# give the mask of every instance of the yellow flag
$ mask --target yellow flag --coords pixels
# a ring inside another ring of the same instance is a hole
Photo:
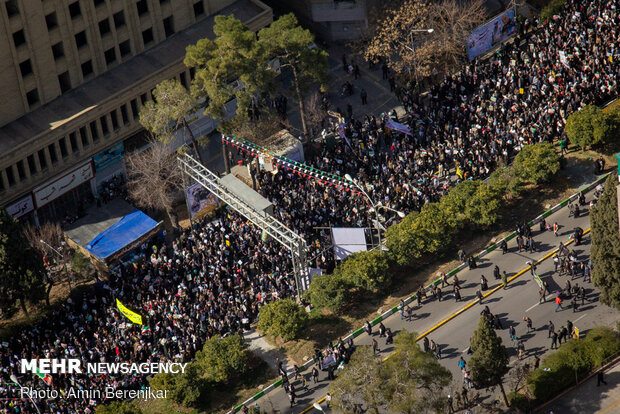
[[[522,96],[524,94],[524,90],[525,89],[521,88],[520,87],[519,92]]]
[[[459,166],[457,166],[456,171],[457,177],[458,175],[461,180],[463,179],[463,173]]]
[[[226,246],[230,247],[230,243],[228,239],[225,240]]]
[[[136,324],[142,325],[142,319],[141,315],[138,314],[125,307],[117,298],[116,302],[118,310],[126,317],[132,322]]]

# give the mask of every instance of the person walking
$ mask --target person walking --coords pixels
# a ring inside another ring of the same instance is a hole
[[[481,275],[480,284],[481,290],[485,291],[486,290],[488,289],[488,282],[484,275]]]
[[[460,289],[456,284],[453,287],[454,296],[455,298],[455,302],[459,302],[461,300]]]
[[[466,363],[463,357],[461,355],[459,362],[458,360],[458,365],[461,371],[463,372],[465,370],[466,364]]]
[[[584,306],[586,294],[585,295],[585,290],[583,286],[581,286],[579,292],[579,296],[581,299],[581,305]]]
[[[571,300],[571,306],[573,310],[573,313],[577,312],[578,308],[577,296],[573,296]]]
[[[508,284],[507,276],[506,271],[503,271],[502,276],[503,289],[506,289]]]
[[[597,387],[600,386],[601,383],[605,385],[607,385],[607,383],[604,378],[604,374],[602,370],[600,370],[597,374]]]
[[[550,338],[555,330],[555,329],[554,325],[552,321],[549,321],[548,326],[548,338]]]
[[[558,236],[559,225],[557,221],[555,221],[553,226],[553,230],[555,237],[559,237]]]
[[[508,252],[508,248],[507,243],[505,239],[502,239],[501,243],[500,241],[500,247],[502,251],[502,255],[506,254]]]
[[[496,280],[500,280],[501,279],[501,275],[500,270],[498,265],[495,265],[493,273],[494,277]]]
[[[382,322],[380,322],[379,327],[379,337],[385,337],[385,333],[386,329]]]
[[[557,273],[559,265],[560,265],[560,259],[558,255],[556,254],[553,259],[554,267],[554,273]]]
[[[366,321],[365,326],[366,333],[370,336],[372,335],[372,326],[369,321]]]
[[[366,105],[367,103],[367,93],[363,87],[360,92],[360,96],[362,104],[362,105]]]
[[[378,344],[375,338],[373,338],[372,341],[372,345],[373,355],[376,355],[377,352],[380,352],[378,348]]]
[[[447,280],[447,276],[445,272],[442,272],[441,275],[442,288],[443,288],[447,285],[448,286],[450,286],[450,284]]]
[[[317,366],[313,367],[312,372],[313,383],[316,384],[319,382],[319,370],[315,367]]]
[[[517,336],[516,335],[516,330],[511,324],[509,327],[509,336],[511,340],[512,341],[516,341]]]
[[[405,319],[405,307],[404,300],[401,300],[400,303],[400,319],[403,320]]]
[[[527,333],[529,333],[531,331],[535,331],[533,328],[533,323],[531,319],[527,316],[522,319],[526,322],[527,329]]]
[[[354,79],[357,80],[360,76],[360,69],[357,63],[353,65],[353,69]]]
[[[546,303],[546,299],[545,290],[542,286],[539,290],[539,304],[544,302],[545,303]]]
[[[563,310],[562,303],[562,301],[559,295],[555,297],[555,302],[557,305],[555,309],[555,312],[557,312],[559,308],[560,309]]]
[[[477,300],[478,298],[478,302],[481,306],[482,302],[483,296],[480,290],[481,289],[477,289],[476,294]]]
[[[558,348],[557,343],[558,339],[558,335],[557,332],[554,331],[551,338],[552,340],[552,341],[550,349],[556,349]]]

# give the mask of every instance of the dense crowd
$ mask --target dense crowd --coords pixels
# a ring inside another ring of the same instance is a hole
[[[456,75],[447,77],[424,97],[407,91],[399,93],[409,113],[406,119],[366,116],[358,120],[349,115],[345,126],[332,125],[333,133],[347,137],[308,155],[307,163],[321,170],[355,177],[371,199],[397,211],[419,210],[425,203],[438,200],[447,190],[453,170],[462,179],[485,177],[501,163],[507,163],[525,144],[562,138],[566,116],[588,103],[600,104],[616,95],[619,69],[617,43],[619,27],[618,0],[568,1],[562,15],[504,45],[491,59],[474,61]],[[9,376],[16,373],[22,385],[42,386],[40,378],[19,374],[19,358],[78,358],[84,361],[157,362],[190,360],[206,339],[214,335],[240,331],[256,318],[260,303],[292,294],[295,289],[288,252],[273,240],[262,240],[260,231],[229,211],[213,222],[195,223],[168,247],[160,241],[142,246],[143,259],[119,267],[107,283],[99,283],[79,301],[69,300],[33,328],[20,332],[0,345],[0,410],[8,413],[33,412],[29,401],[16,395]],[[276,216],[305,237],[314,248],[313,267],[329,268],[333,263],[327,247],[329,234],[317,227],[341,226],[370,227],[370,206],[365,199],[282,170],[275,174],[260,172],[260,191],[276,205]],[[145,384],[145,376],[120,376],[52,375],[52,388],[66,391],[70,386],[87,389],[102,387],[139,388]],[[60,398],[36,401],[44,411],[57,413],[92,412],[95,401]],[[147,326],[143,329],[127,321],[113,305],[116,298],[145,317]],[[397,132],[385,127],[389,118],[408,124],[411,134]],[[381,210],[387,221],[397,218],[392,211]]]
[[[141,247],[141,260],[119,266],[108,283],[99,283],[79,301],[68,300],[47,319],[33,328],[21,332],[0,346],[1,369],[0,374],[0,412],[34,412],[27,398],[20,398],[19,390],[11,385],[10,374],[16,374],[21,385],[40,389],[48,387],[38,377],[20,374],[19,359],[52,358],[79,358],[84,366],[88,362],[189,362],[203,345],[205,340],[217,334],[225,335],[247,329],[257,318],[259,306],[265,302],[294,294],[294,278],[289,276],[291,267],[288,254],[276,241],[261,241],[261,232],[243,219],[228,211],[212,222],[196,222],[168,247],[158,238]],[[70,388],[90,390],[111,387],[123,389],[138,389],[147,384],[145,375],[59,375],[51,375],[51,387],[64,393]],[[86,399],[61,398],[36,401],[42,410],[55,413],[94,412],[93,405],[102,401]],[[144,326],[134,325],[121,314],[114,305],[117,297],[125,306],[143,315]]]
[[[564,128],[568,115],[587,104],[600,105],[617,96],[618,75],[620,58],[617,43],[620,19],[617,0],[579,1],[567,1],[563,14],[529,30],[521,30],[514,42],[508,42],[489,59],[474,61],[454,76],[448,76],[422,96],[401,88],[395,88],[408,113],[409,134],[391,130],[385,123],[396,115],[352,117],[349,109],[345,127],[333,121],[331,131],[342,138],[331,148],[326,144],[316,153],[307,154],[306,163],[324,171],[355,177],[373,201],[405,213],[420,209],[426,202],[438,200],[447,190],[449,172],[457,172],[457,180],[486,177],[500,164],[507,164],[525,144],[565,139]],[[348,227],[372,227],[373,214],[366,199],[294,174],[285,170],[275,175],[262,171],[259,178],[262,193],[276,204],[280,219],[312,241],[324,246],[329,245],[329,234],[315,227],[343,226]],[[392,211],[384,210],[381,214],[397,219]],[[322,267],[329,260],[320,260],[315,265]],[[318,257],[324,259],[329,255],[323,254]]]

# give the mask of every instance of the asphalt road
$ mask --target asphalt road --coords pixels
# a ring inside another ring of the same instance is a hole
[[[598,302],[599,291],[590,282],[583,283],[580,276],[570,282],[585,286],[587,294],[587,302],[574,314],[566,300],[563,311],[555,312],[554,296],[549,295],[546,303],[538,304],[538,286],[528,270],[508,284],[508,289],[501,289],[484,299],[482,305],[477,304],[427,335],[442,347],[442,364],[452,371],[455,385],[459,388],[462,384],[462,375],[457,363],[461,355],[468,361],[466,350],[473,332],[477,327],[482,309],[487,304],[492,312],[500,317],[505,329],[497,331],[509,351],[512,365],[517,360],[514,345],[508,336],[508,326],[513,325],[519,338],[523,339],[527,353],[527,360],[532,364],[534,354],[541,355],[549,350],[550,345],[546,325],[551,319],[557,330],[570,319],[582,332],[596,325],[609,325],[620,318],[620,313]],[[518,252],[515,239],[508,243],[509,252],[503,255],[501,249],[497,249],[480,260],[476,269],[460,271],[457,275],[461,284],[462,301],[456,302],[453,296],[445,294],[441,302],[428,297],[420,308],[415,307],[415,316],[412,321],[401,320],[400,314],[396,313],[382,322],[395,333],[403,329],[421,334],[431,329],[448,317],[475,300],[475,292],[479,288],[481,274],[487,278],[490,290],[502,282],[493,278],[493,268],[497,264],[501,271],[506,271],[509,278],[528,266],[527,261],[540,259],[557,248],[560,242],[567,242],[574,227],[578,226],[585,230],[589,228],[589,215],[585,214],[578,218],[568,217],[568,208],[563,208],[547,218],[547,222],[552,224],[557,221],[560,225],[558,238],[550,231],[538,232],[538,224],[532,228],[536,247],[535,253]],[[321,372],[319,384],[310,386],[308,391],[298,390],[296,404],[291,408],[289,398],[281,387],[257,401],[258,405],[269,412],[286,413],[319,412],[309,406],[326,395],[328,383],[325,373]],[[537,273],[547,282],[552,293],[563,288],[569,276],[560,276],[554,272],[553,260],[549,258],[538,266]],[[590,249],[590,239],[588,234],[581,246],[570,246],[578,255],[580,260],[587,259]],[[384,338],[378,338],[378,328],[373,328],[383,358],[393,352],[393,346],[386,346]],[[365,333],[355,339],[355,345],[370,345],[372,339]],[[523,318],[527,314],[532,320],[535,331],[528,333]],[[330,410],[322,403],[326,413]],[[592,196],[590,192],[586,198],[590,200]],[[448,292],[448,286],[443,291]]]

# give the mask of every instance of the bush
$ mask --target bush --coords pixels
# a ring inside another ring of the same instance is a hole
[[[526,145],[518,154],[515,158],[512,168],[514,169],[515,176],[524,181],[534,184],[538,184],[549,181],[560,169],[559,157],[551,143],[545,142],[532,145]]]
[[[123,401],[122,402],[116,401],[111,402],[111,403],[98,406],[96,409],[96,414],[141,414],[142,412],[135,402]]]
[[[472,224],[479,227],[486,227],[495,223],[497,220],[501,204],[501,199],[505,193],[505,188],[496,181],[496,185],[492,186],[479,180],[467,180],[460,183],[452,189],[446,196],[442,198],[440,203],[441,207],[446,208],[450,215],[456,218],[459,227],[465,223]]]
[[[281,299],[270,303],[261,307],[259,315],[258,329],[275,337],[280,337],[286,341],[298,338],[303,333],[308,317],[304,309],[291,299]]]
[[[545,21],[549,20],[555,15],[559,14],[562,10],[564,4],[567,0],[552,0],[549,4],[542,9],[540,13],[540,20]]]
[[[371,291],[378,288],[384,290],[391,284],[391,274],[389,270],[388,256],[382,252],[378,251],[367,251],[352,254],[339,264],[334,273],[335,278],[340,278],[347,284],[366,291]]]
[[[349,297],[348,291],[350,287],[341,276],[333,275],[322,275],[314,277],[306,294],[306,299],[316,307],[328,309],[336,314],[340,311]]]
[[[565,130],[568,137],[571,143],[583,149],[589,146],[599,144],[604,145],[615,141],[616,137],[620,134],[620,109],[618,108],[603,111],[593,105],[588,105],[568,117]]]
[[[195,362],[187,364],[185,373],[177,374],[164,373],[155,375],[149,382],[152,387],[157,390],[167,390],[169,399],[185,407],[195,407],[208,396],[211,390],[211,384],[206,378],[202,377],[202,369],[198,363]]]
[[[575,384],[575,371],[580,379],[592,370],[601,366],[605,360],[614,355],[620,350],[620,337],[612,330],[606,327],[598,327],[591,330],[582,341],[571,340],[561,346],[559,350],[545,358],[541,363],[541,367],[531,372],[527,379],[527,383],[538,405],[544,403],[565,389]]]
[[[218,335],[208,339],[205,343],[202,350],[196,354],[196,360],[206,377],[214,382],[226,382],[248,371],[248,365],[249,355],[247,349],[247,345],[240,334],[234,334],[223,338]]]

